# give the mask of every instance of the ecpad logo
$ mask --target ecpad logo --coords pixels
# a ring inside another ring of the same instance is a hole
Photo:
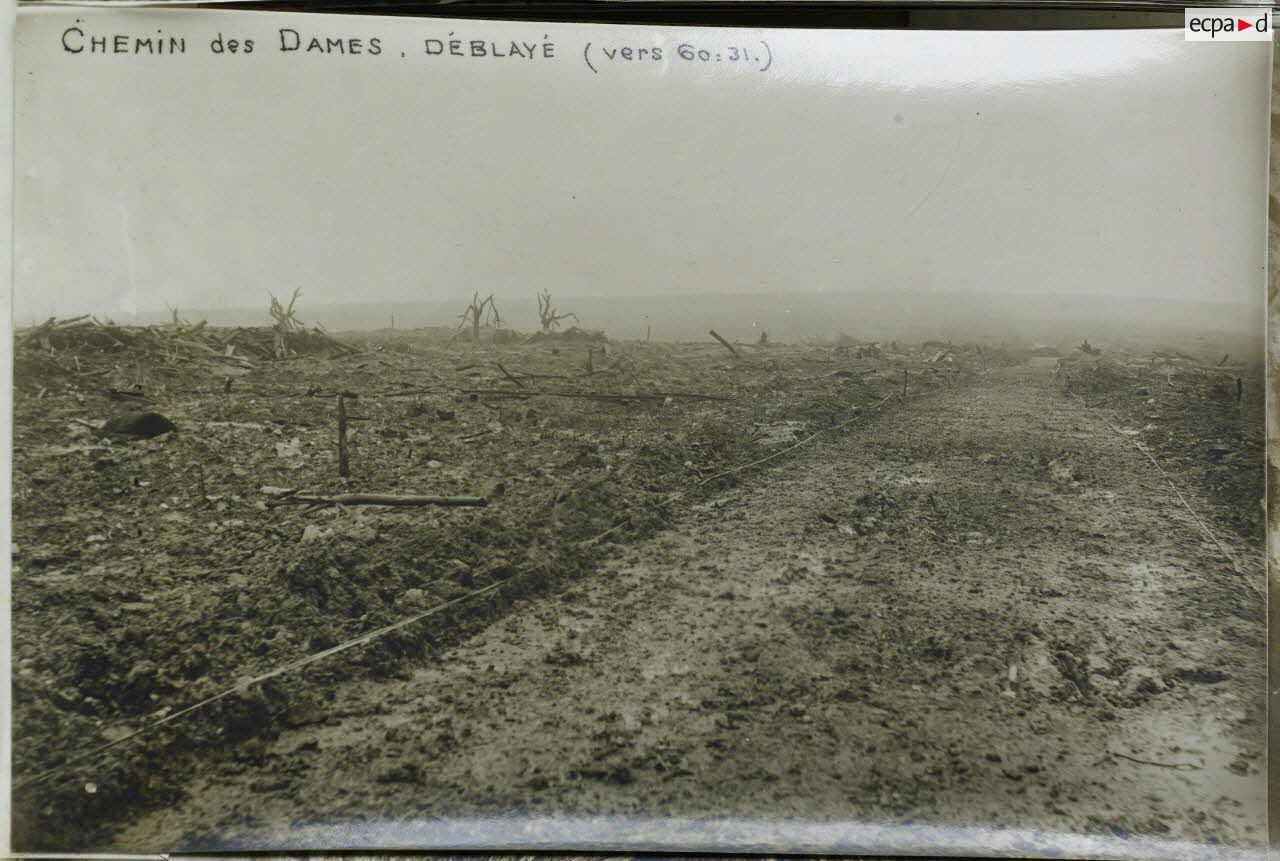
[[[1246,7],[1242,8],[1185,8],[1184,33],[1186,41],[1270,41],[1272,37],[1272,10],[1264,7]]]

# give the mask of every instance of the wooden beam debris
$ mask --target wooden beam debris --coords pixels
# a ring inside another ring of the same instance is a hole
[[[443,506],[448,507],[482,507],[488,504],[487,498],[476,496],[457,496],[453,497],[420,495],[396,495],[371,493],[315,494],[303,492],[298,492],[269,500],[265,504],[272,507],[291,504],[296,504],[320,507],[339,505],[353,506],[358,505],[369,505],[399,507]]]
[[[524,383],[522,382],[508,371],[501,363],[495,363],[497,367],[506,378],[520,388],[524,388]]]
[[[713,329],[708,332],[712,336],[722,345],[732,353],[736,357],[740,355],[733,345],[731,344]]]
[[[734,397],[728,396],[678,392],[633,394],[611,393],[548,391],[495,389],[462,389],[463,394],[488,397],[504,397],[525,398],[537,396],[595,400],[615,402],[638,401],[662,401],[679,399],[711,401],[731,401]]]

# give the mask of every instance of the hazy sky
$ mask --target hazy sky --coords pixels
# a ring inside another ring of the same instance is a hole
[[[629,295],[667,291],[972,290],[1114,294],[1261,301],[1264,275],[1269,44],[1184,43],[1181,30],[1096,32],[754,31],[299,16],[251,12],[24,8],[18,28],[16,319],[92,311],[122,318],[133,308],[255,306],[300,286],[311,303],[367,298],[432,299],[482,292]],[[78,19],[86,34],[185,34],[187,54],[161,57],[69,54],[61,34]],[[427,57],[424,38],[466,40],[555,42],[555,59]],[[309,35],[381,38],[380,55],[331,56],[279,51],[281,26]],[[774,64],[765,72],[729,63],[689,63],[675,55],[681,41],[760,53],[767,40]],[[662,46],[663,62],[608,63],[601,48]],[[250,56],[213,55],[207,45],[219,33],[256,41]]]

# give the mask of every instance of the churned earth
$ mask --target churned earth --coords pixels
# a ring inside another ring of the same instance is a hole
[[[134,819],[107,844],[131,849],[436,844],[474,845],[594,842],[637,847],[746,839],[722,823],[769,820],[810,848],[913,850],[1000,846],[1002,832],[1021,836],[1006,851],[1080,851],[1088,839],[1100,854],[1201,854],[1211,846],[1261,850],[1265,840],[1265,646],[1262,553],[1228,527],[1224,505],[1182,482],[1178,490],[1218,535],[1212,542],[1135,442],[1125,416],[1066,395],[1050,363],[1032,361],[896,405],[696,496],[663,532],[616,550],[597,572],[554,591],[520,598],[506,616],[450,649],[427,656],[404,678],[342,680],[326,707],[211,764],[171,807]],[[996,826],[983,837],[962,830],[969,826]]]

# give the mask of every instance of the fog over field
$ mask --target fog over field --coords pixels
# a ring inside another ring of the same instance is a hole
[[[950,339],[1025,346],[1077,344],[1084,338],[1122,343],[1137,337],[1142,343],[1179,342],[1188,349],[1207,336],[1217,343],[1234,342],[1238,354],[1262,349],[1261,296],[1253,303],[1087,296],[1016,295],[989,293],[904,292],[729,294],[695,292],[613,298],[553,294],[557,309],[577,315],[563,322],[621,340],[708,341],[708,325],[733,339],[755,342],[763,332],[774,342],[796,343],[847,338],[863,341]],[[431,302],[353,302],[310,305],[304,292],[298,302],[298,317],[307,324],[348,332],[385,329],[454,328],[469,296]],[[508,291],[495,294],[503,326],[523,333],[539,330],[535,295]],[[265,301],[260,308],[178,308],[188,321],[208,320],[211,325],[258,326],[269,322]],[[172,320],[169,311],[138,315],[139,322],[162,323]]]

